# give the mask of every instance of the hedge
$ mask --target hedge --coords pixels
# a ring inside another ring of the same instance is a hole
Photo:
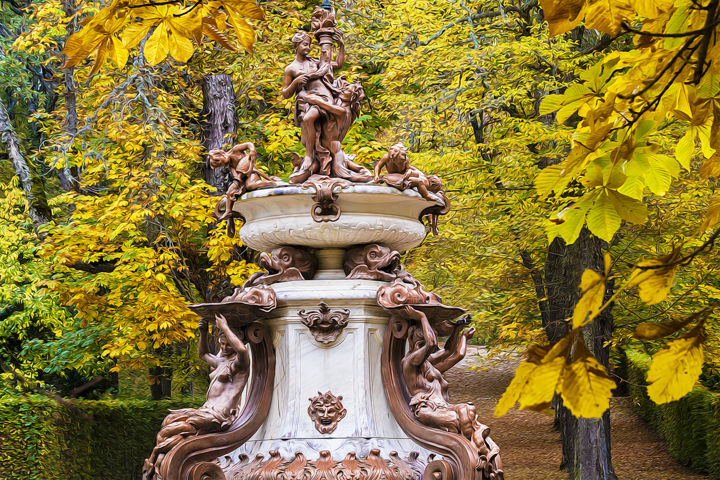
[[[663,405],[656,405],[649,399],[646,389],[646,377],[650,362],[650,356],[643,353],[628,349],[626,352],[628,360],[628,373],[629,391],[638,406],[639,414],[648,421],[666,442],[672,455],[682,463],[698,471],[709,474],[713,479],[720,479],[720,395],[698,386],[682,399]]]
[[[169,409],[194,406],[187,401],[120,401],[108,400],[98,401],[76,400],[70,407],[43,397],[24,397],[20,398],[3,398],[0,402],[0,480],[140,480],[143,461],[152,450],[158,430]]]

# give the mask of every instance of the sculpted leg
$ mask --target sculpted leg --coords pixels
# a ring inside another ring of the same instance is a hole
[[[301,183],[308,179],[312,173],[314,158],[315,144],[317,135],[316,122],[320,116],[318,108],[313,106],[309,108],[303,117],[301,127],[301,141],[305,149],[305,156],[300,167],[290,178],[290,183]]]

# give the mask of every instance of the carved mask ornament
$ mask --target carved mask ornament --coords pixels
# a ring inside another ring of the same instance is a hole
[[[344,418],[347,412],[341,402],[342,396],[337,397],[329,391],[324,394],[318,391],[318,395],[309,399],[310,405],[308,408],[308,413],[315,425],[315,428],[321,433],[332,433],[337,427],[338,422]]]
[[[348,323],[349,313],[349,309],[331,309],[324,302],[320,302],[318,310],[302,310],[297,313],[302,319],[303,324],[307,326],[317,342],[328,344],[334,342]]]

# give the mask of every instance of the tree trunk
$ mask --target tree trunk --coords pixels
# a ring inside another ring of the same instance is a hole
[[[603,273],[603,242],[584,227],[577,241],[571,245],[567,245],[562,239],[556,238],[549,247],[545,269],[544,284],[546,295],[548,320],[545,326],[546,334],[551,342],[557,341],[569,331],[567,319],[571,317],[575,305],[580,297],[579,285],[582,274],[588,268]],[[611,458],[609,410],[599,419],[576,418],[563,406],[560,397],[553,401],[556,409],[556,423],[560,429],[563,449],[563,460],[562,467],[568,471],[570,480],[616,480]],[[603,345],[610,337],[613,327],[611,307],[607,307],[593,322],[584,329],[585,338],[589,348],[607,369],[609,365],[609,350]],[[612,284],[606,293],[607,299],[611,294]]]
[[[206,75],[202,80],[203,102],[202,121],[204,144],[207,152],[213,149],[228,149],[232,147],[235,141],[236,130],[235,95],[231,76],[224,74]],[[215,187],[221,195],[229,186],[227,176],[224,171],[224,167],[212,169],[206,161],[203,165],[203,174],[207,183]]]
[[[42,180],[35,172],[32,164],[23,157],[17,136],[11,123],[3,102],[0,98],[0,140],[5,148],[22,185],[28,204],[28,214],[39,237],[43,238],[43,234],[39,233],[39,228],[52,219],[51,209],[48,205]]]
[[[76,86],[74,78],[74,66],[63,70],[64,97],[67,113],[64,125],[64,129],[70,139],[74,138],[77,133],[77,107]],[[79,168],[76,166],[68,166],[67,162],[59,172],[59,176],[61,181],[61,186],[65,191],[72,189],[79,192]],[[75,0],[65,0],[63,3],[63,10],[67,16],[74,19],[67,26],[67,38],[77,31],[77,18],[75,15],[77,7]]]

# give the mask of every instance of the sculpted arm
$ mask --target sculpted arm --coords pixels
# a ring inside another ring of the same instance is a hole
[[[341,115],[345,113],[345,108],[336,105],[332,103],[327,102],[319,96],[315,95],[307,95],[306,100],[308,103],[316,105],[320,107],[324,110],[333,113],[337,115]]]
[[[294,76],[294,72],[288,67],[284,71],[283,82],[282,95],[285,99],[289,98],[294,95],[297,91],[305,85],[307,78],[305,75]]]
[[[226,318],[222,315],[216,314],[216,325],[223,331],[229,344],[237,354],[237,358],[241,368],[248,367],[250,362],[249,352],[245,344],[237,336],[228,325]]]
[[[389,158],[389,154],[385,154],[376,165],[374,169],[374,180],[376,183],[379,179],[379,176],[383,167],[384,167],[387,162]]]
[[[211,367],[216,368],[218,364],[217,357],[210,353],[208,343],[208,325],[206,319],[201,319],[199,323],[199,330],[200,336],[198,344],[198,353],[199,357],[209,364]]]
[[[472,337],[475,332],[475,328],[470,328],[461,334],[454,349],[450,350],[451,354],[446,358],[434,364],[437,369],[442,372],[446,371],[462,360],[466,355],[468,339]]]

